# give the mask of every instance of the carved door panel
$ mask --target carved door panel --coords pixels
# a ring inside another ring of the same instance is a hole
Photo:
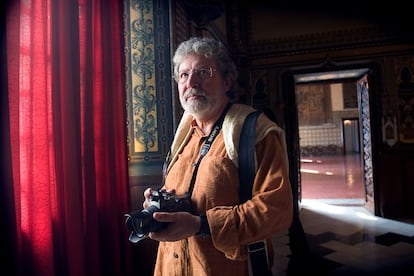
[[[373,213],[375,212],[374,198],[373,169],[371,131],[371,125],[369,87],[368,77],[369,76],[365,75],[357,81],[358,101],[359,108],[360,112],[361,130],[361,145],[363,161],[364,178],[366,194],[366,208]]]

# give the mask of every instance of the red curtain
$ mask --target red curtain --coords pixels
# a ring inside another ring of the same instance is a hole
[[[27,0],[23,1],[7,1],[2,38],[2,89],[7,93],[2,93],[2,175],[1,204],[4,227],[1,240],[3,247],[1,254],[7,261],[7,267],[17,275],[129,275],[131,271],[131,256],[128,235],[124,222],[124,215],[129,209],[125,120],[123,10],[123,1],[115,0]]]

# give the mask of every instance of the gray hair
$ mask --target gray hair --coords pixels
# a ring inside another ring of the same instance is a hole
[[[184,58],[190,54],[202,55],[208,58],[214,59],[218,67],[218,71],[225,77],[230,75],[233,79],[233,83],[237,77],[236,67],[232,59],[228,53],[224,45],[219,41],[211,38],[203,37],[193,37],[181,43],[176,50],[174,56],[173,55],[174,76],[178,76],[178,70],[180,65]]]

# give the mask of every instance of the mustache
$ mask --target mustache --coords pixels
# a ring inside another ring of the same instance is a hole
[[[186,99],[192,96],[205,96],[205,91],[201,89],[191,88],[187,90],[184,94],[184,98]]]

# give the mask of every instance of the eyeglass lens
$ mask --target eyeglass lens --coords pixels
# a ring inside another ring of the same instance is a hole
[[[192,69],[188,70],[180,71],[178,75],[178,81],[182,83],[183,82],[187,81],[190,75],[190,74],[194,74],[199,78],[203,80],[210,78],[213,76],[213,70],[210,66],[210,68],[206,68]]]

